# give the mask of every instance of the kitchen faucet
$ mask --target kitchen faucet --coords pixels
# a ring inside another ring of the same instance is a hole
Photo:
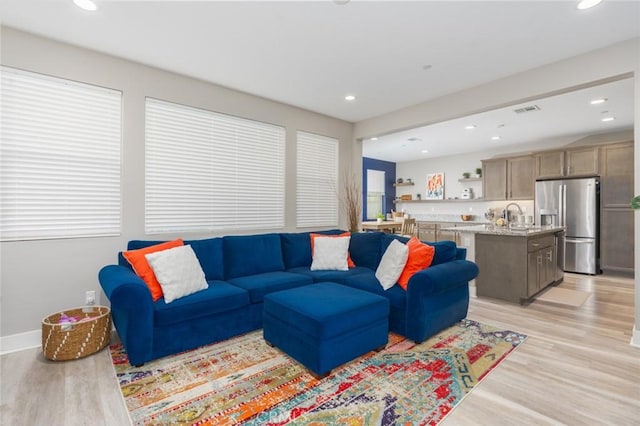
[[[507,226],[509,223],[509,207],[513,206],[517,207],[519,215],[521,215],[523,214],[523,210],[522,209],[517,203],[513,202],[511,202],[505,207],[504,212],[504,218],[506,222]]]

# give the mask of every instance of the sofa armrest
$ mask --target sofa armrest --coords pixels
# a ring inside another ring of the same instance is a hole
[[[405,320],[407,325],[405,335],[416,342],[421,342],[447,327],[466,317],[468,311],[469,297],[468,281],[477,276],[478,268],[474,263],[466,260],[455,260],[433,266],[417,273],[409,281],[407,291],[407,303]]]
[[[407,291],[407,297],[412,298],[416,297],[420,298],[426,296],[445,292],[463,285],[468,285],[468,282],[473,279],[478,275],[478,268],[475,263],[465,260],[456,260],[436,265],[420,271],[413,275],[409,281]]]
[[[130,269],[119,265],[109,265],[102,268],[99,274],[99,281],[105,293],[111,304],[111,312],[114,324],[132,365],[140,365],[151,358],[153,342],[153,323],[154,311],[153,302],[150,291],[144,281]]]

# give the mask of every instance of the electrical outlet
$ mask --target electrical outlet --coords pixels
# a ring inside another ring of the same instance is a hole
[[[95,291],[91,290],[93,291],[86,291],[85,300],[85,304],[90,306],[94,305],[96,301],[95,296]]]

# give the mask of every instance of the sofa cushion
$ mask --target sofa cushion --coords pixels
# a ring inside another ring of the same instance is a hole
[[[427,243],[435,248],[435,252],[433,260],[431,264],[432,266],[456,260],[457,252],[457,247],[454,241],[445,240],[443,241],[433,242]]]
[[[373,273],[368,273],[355,276],[344,277],[341,283],[344,285],[384,296],[388,298],[392,307],[404,310],[407,302],[407,293],[400,286],[395,285],[385,291]]]
[[[360,232],[358,233],[352,233],[350,245],[349,249],[352,260],[358,266],[366,267],[374,271],[376,270],[381,259],[383,251],[381,249],[381,240],[384,233],[380,232]]]
[[[163,297],[154,304],[154,327],[172,324],[177,324],[213,314],[232,310],[249,305],[249,294],[244,290],[223,281],[213,280],[208,282],[208,288],[198,292],[176,300],[169,304],[165,303]]]
[[[432,266],[456,260],[457,252],[457,247],[454,241],[444,240],[445,241],[431,242],[424,242],[424,243],[434,247],[435,251],[434,257],[431,263]],[[406,244],[409,240],[409,238],[391,234],[384,234],[382,237],[381,244],[382,254],[394,238]]]
[[[375,275],[385,291],[395,285],[402,273],[407,263],[409,252],[409,247],[394,239],[383,255],[379,265],[376,270]]]
[[[310,238],[310,233],[306,232],[301,233],[284,233],[280,234],[281,242],[281,246],[285,268],[287,270],[292,268],[311,265],[312,260],[312,256]],[[334,230],[320,231],[312,232],[316,234],[329,235],[337,235],[343,233],[344,231],[335,229]]]
[[[314,282],[330,281],[332,282],[341,283],[344,278],[361,274],[374,274],[374,272],[367,268],[357,266],[353,268],[350,268],[346,271],[325,270],[315,271],[311,271],[309,266],[303,266],[289,269],[288,272],[305,275],[312,278]]]
[[[122,254],[130,264],[135,273],[145,282],[150,291],[153,301],[157,301],[163,296],[163,292],[154,272],[145,255],[162,251],[184,245],[182,239],[175,239],[177,240],[148,245],[142,248],[130,249]]]
[[[185,245],[144,255],[151,266],[158,281],[161,287],[165,303],[170,303],[175,300],[208,288],[204,273],[198,260],[190,245]]]
[[[408,258],[405,266],[397,281],[398,285],[405,290],[406,290],[410,279],[414,274],[421,270],[428,268],[432,263],[435,251],[434,247],[428,244],[422,242],[415,237],[413,237],[407,242],[406,246],[408,249]],[[393,243],[389,246],[392,247]]]
[[[219,237],[215,238],[194,240],[185,240],[184,244],[191,245],[198,259],[205,274],[206,280],[224,280],[224,274],[223,251],[222,243],[223,239]],[[128,242],[128,250],[135,250],[162,243],[163,241],[141,240],[132,240]],[[119,265],[125,265],[122,260],[125,259],[119,254]]]
[[[350,237],[351,233],[348,231],[340,234],[332,235],[323,234],[315,233],[309,233],[310,239],[312,255],[312,259],[314,256],[314,243],[316,238],[329,237],[331,238]],[[347,249],[347,266],[350,268],[356,266],[352,260],[349,253],[348,248]]]
[[[308,276],[289,272],[279,271],[277,272],[268,272],[249,276],[230,279],[229,283],[247,291],[248,292],[251,303],[261,303],[265,295],[274,292],[288,289],[311,284],[313,283],[312,278]]]
[[[217,237],[218,238],[213,238],[197,240],[185,240],[185,244],[190,245],[194,251],[201,265],[207,280],[224,280],[223,245],[223,238]]]
[[[345,271],[349,269],[348,262],[348,251],[350,236],[341,237],[329,236],[318,237],[313,239],[314,245],[312,249],[312,259],[311,270],[336,270]]]
[[[229,280],[235,278],[249,276],[269,272],[284,271],[284,265],[282,253],[280,236],[277,234],[262,234],[260,235],[234,236],[227,236],[223,238],[224,266],[225,280]]]

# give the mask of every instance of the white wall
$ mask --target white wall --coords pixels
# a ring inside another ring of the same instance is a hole
[[[41,319],[51,313],[83,304],[85,290],[95,290],[102,295],[96,276],[102,266],[116,262],[117,252],[125,248],[127,240],[148,238],[144,233],[144,98],[148,96],[279,125],[286,127],[286,180],[285,231],[295,231],[295,132],[299,129],[340,139],[340,172],[347,170],[360,162],[359,145],[353,143],[353,124],[283,104],[128,61],[3,27],[1,33],[2,65],[9,66],[116,89],[123,91],[122,158],[122,234],[116,237],[0,243],[0,341],[4,351],[11,350],[12,338],[18,333],[39,330]],[[195,238],[211,236],[200,234],[165,235],[167,239],[176,237]],[[341,214],[341,226],[346,228],[346,223]]]
[[[640,38],[636,38],[598,50],[543,66],[450,95],[374,118],[356,123],[354,134],[360,140],[435,123],[507,106],[513,105],[602,83],[608,79],[629,76],[635,77],[635,124],[634,128],[635,144],[635,193],[639,194],[640,182]],[[633,343],[640,346],[640,255],[640,212],[636,212],[635,221],[636,272],[635,279],[635,321]]]

